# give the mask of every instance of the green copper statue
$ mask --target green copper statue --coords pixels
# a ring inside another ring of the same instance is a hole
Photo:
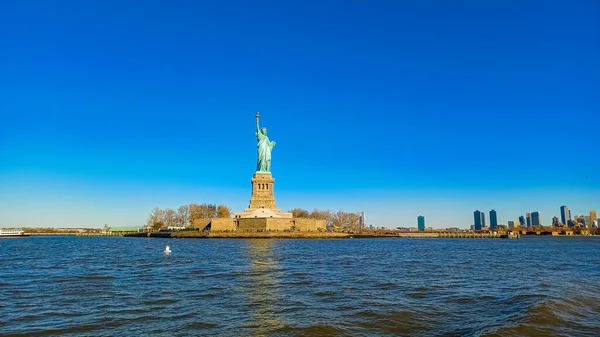
[[[258,142],[257,149],[258,147],[258,153],[257,166],[256,173],[270,173],[271,169],[271,152],[276,143],[270,141],[267,135],[267,128],[260,128],[259,123],[259,111],[256,114],[256,134]]]

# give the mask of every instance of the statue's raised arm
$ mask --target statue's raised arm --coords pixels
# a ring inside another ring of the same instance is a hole
[[[256,116],[255,114],[256,120],[256,128],[257,136],[259,132],[260,134],[259,119],[259,112],[256,112]]]

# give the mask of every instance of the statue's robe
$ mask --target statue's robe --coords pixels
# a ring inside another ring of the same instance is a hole
[[[268,137],[260,131],[256,133],[258,142],[257,147],[258,149],[257,172],[270,172],[271,151],[273,147]]]

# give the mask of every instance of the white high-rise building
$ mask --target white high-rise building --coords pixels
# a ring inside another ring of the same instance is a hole
[[[363,210],[363,212],[360,212],[360,228],[362,229],[366,228],[366,214]]]

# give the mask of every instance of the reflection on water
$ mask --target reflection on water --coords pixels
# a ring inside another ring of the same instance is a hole
[[[253,335],[262,336],[269,332],[283,327],[280,315],[276,312],[275,305],[279,300],[278,288],[277,281],[275,277],[279,270],[274,254],[274,245],[275,241],[270,239],[246,240],[244,250],[245,256],[250,264],[250,269],[247,275],[247,280],[248,286],[244,287],[252,312],[252,320],[246,325],[252,329]]]
[[[600,329],[600,288],[596,286],[600,276],[600,237],[546,238],[524,238],[519,240],[417,239],[285,240],[225,240],[119,238],[115,237],[33,237],[23,240],[0,240],[0,336],[89,336],[104,335],[127,336],[147,335],[158,336],[427,336],[588,336],[595,336]],[[163,254],[166,243],[170,245],[173,254]]]

